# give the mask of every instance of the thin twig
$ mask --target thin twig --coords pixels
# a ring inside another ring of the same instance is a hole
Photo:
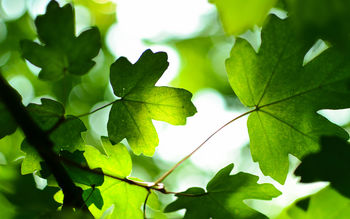
[[[151,193],[151,192],[148,188],[148,192],[145,199],[143,207],[143,213],[144,219],[147,219],[146,214],[146,207],[148,199]]]
[[[49,135],[57,129],[62,123],[66,121],[65,117],[63,116],[61,116],[57,122],[53,127],[46,131],[47,135]]]
[[[180,192],[175,192],[167,191],[162,183],[155,184],[154,182],[143,182],[132,180],[127,178],[123,178],[102,172],[95,169],[91,169],[87,166],[82,166],[81,164],[77,163],[74,161],[67,159],[63,157],[59,157],[57,156],[59,160],[68,165],[73,166],[82,170],[84,170],[91,173],[108,177],[114,179],[133,185],[144,188],[147,190],[152,190],[160,192],[164,194],[171,194],[185,196],[199,196],[195,194],[188,194]]]
[[[94,110],[93,111],[78,115],[76,117],[80,118],[94,113],[109,106],[113,104],[117,101],[120,99],[116,100],[115,100],[109,103],[98,108]]]
[[[84,202],[83,207],[82,205],[80,209],[84,207],[84,204],[87,208],[88,206],[87,207],[86,203],[90,198],[95,190],[95,185],[93,185],[91,186],[92,190],[86,199],[85,201],[84,199]]]
[[[218,129],[213,133],[205,140],[194,150],[189,154],[182,159],[177,163],[169,170],[165,173],[158,179],[154,182],[157,186],[158,183],[160,183],[168,176],[180,165],[189,158],[197,151],[208,141],[216,134],[228,125],[240,118],[253,112],[257,110],[256,107],[255,109],[248,111],[236,117],[225,124]]]
[[[123,178],[99,171],[96,169],[91,169],[87,166],[82,166],[81,164],[77,163],[74,161],[67,159],[63,157],[58,157],[57,155],[57,159],[68,165],[73,166],[80,169],[91,173],[108,177],[117,180],[133,185],[144,188],[148,191],[152,190],[157,191],[164,194],[172,194],[177,196],[196,197],[205,195],[208,193],[198,194],[190,194],[181,192],[177,192],[167,191],[163,184],[161,183],[156,184],[153,182],[144,182],[132,180],[127,178]]]
[[[144,188],[148,191],[152,190],[160,192],[164,194],[173,194],[179,196],[184,196],[193,197],[205,195],[207,193],[201,194],[190,194],[179,192],[175,192],[167,191],[164,186],[161,182],[169,175],[180,165],[190,157],[204,145],[208,141],[216,134],[224,128],[230,124],[238,119],[243,117],[257,110],[256,108],[246,112],[236,117],[225,124],[218,129],[213,133],[194,150],[177,163],[168,171],[164,174],[157,180],[154,182],[142,182],[116,176],[93,169],[91,169],[87,166],[83,166],[71,160],[60,157],[59,158],[62,162],[67,164],[95,174],[101,175],[121,181],[133,185]],[[114,103],[114,102],[110,103],[99,108],[91,112],[92,113],[98,110]],[[147,202],[148,196],[145,202]],[[148,195],[149,197],[149,192]]]

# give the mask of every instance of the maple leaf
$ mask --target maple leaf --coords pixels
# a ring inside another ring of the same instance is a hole
[[[345,56],[331,47],[303,66],[304,57],[311,45],[303,43],[295,38],[289,19],[281,20],[271,15],[269,23],[262,29],[262,44],[257,54],[247,41],[238,39],[226,64],[230,84],[242,103],[249,107],[254,107],[255,111],[250,114],[247,123],[253,160],[258,162],[263,173],[270,176],[281,183],[285,181],[289,166],[288,153],[300,159],[304,156],[319,149],[319,138],[323,135],[335,135],[347,140],[348,135],[345,131],[317,113],[321,109],[338,109],[350,107],[350,92],[349,88],[350,70],[350,64]]]
[[[81,132],[86,131],[86,127],[81,120],[75,117],[71,116],[64,116],[65,112],[64,107],[59,102],[52,100],[43,98],[41,100],[42,104],[29,104],[27,107],[28,112],[32,118],[38,125],[41,129],[45,131],[49,131],[53,128],[55,129],[50,132],[50,138],[54,144],[53,150],[58,153],[63,150],[67,150],[73,152],[78,149],[81,149],[83,141],[81,137]],[[22,163],[21,168],[21,174],[28,174],[41,169],[40,164],[41,158],[37,152],[25,139],[22,143],[21,150],[26,153],[26,155]],[[55,127],[59,122],[60,124],[59,126]]]
[[[295,175],[301,176],[301,182],[329,181],[331,182],[331,186],[343,195],[350,197],[350,171],[349,173],[350,161],[349,159],[350,155],[350,146],[348,142],[342,139],[335,137],[321,137],[321,143],[322,147],[320,151],[314,154],[307,155],[302,162],[295,171]]]
[[[284,210],[276,219],[307,219],[311,218],[326,219],[345,219],[349,218],[350,213],[350,209],[349,207],[350,203],[350,199],[346,198],[329,187],[326,187],[317,193],[302,199],[293,204]]]
[[[72,153],[64,150],[60,152],[60,158],[64,160],[63,165],[66,170],[68,174],[74,182],[80,184],[85,185],[90,187],[94,187],[102,185],[104,181],[104,177],[103,177],[101,169],[94,169],[95,173],[93,172],[90,172],[84,169],[77,167],[76,165],[79,165],[81,167],[88,167],[87,162],[83,154],[85,152],[77,150]],[[43,178],[47,178],[51,175],[51,171],[48,168],[44,162],[39,163],[41,164],[42,169],[40,172],[40,176]],[[66,162],[72,162],[76,164],[74,166],[69,163]],[[99,173],[101,174],[96,173],[95,172],[100,172]]]
[[[197,110],[191,101],[192,94],[184,89],[154,86],[168,66],[167,57],[166,53],[162,52],[154,53],[150,50],[146,50],[135,64],[131,64],[125,57],[121,57],[112,64],[110,72],[110,79],[115,95],[122,98],[114,103],[109,115],[109,120],[107,125],[109,138],[113,141],[117,143],[126,138],[132,149],[135,154],[143,153],[145,155],[152,156],[159,142],[157,133],[152,123],[152,119],[167,122],[174,125],[182,125],[186,123],[186,118],[195,114]]]
[[[82,151],[77,150],[72,153],[68,151],[61,151],[60,156],[63,161],[63,165],[68,174],[75,184],[83,189],[83,193],[82,195],[85,202],[86,206],[93,204],[99,209],[102,209],[103,201],[99,188],[104,182],[104,177],[101,169],[99,168],[93,169],[94,172],[90,171],[80,168],[81,167],[88,168],[87,162]],[[40,162],[41,167],[40,176],[44,178],[48,179],[48,186],[57,186],[56,182],[50,183],[50,178],[49,178],[52,174],[44,162]],[[61,203],[63,202],[63,193],[61,189],[55,196],[56,200]],[[71,162],[76,163],[73,166]],[[80,167],[75,166],[79,165]]]
[[[47,7],[46,13],[44,15],[40,15],[35,19],[35,23],[37,30],[39,39],[44,45],[39,44],[28,40],[21,41],[22,56],[33,64],[41,68],[39,75],[39,78],[46,80],[58,80],[68,73],[75,75],[82,75],[88,72],[95,64],[91,59],[97,55],[101,46],[99,30],[95,27],[92,28],[83,32],[77,37],[75,35],[75,30],[74,11],[70,3],[61,8],[56,1],[50,1]]]
[[[270,184],[257,184],[258,177],[250,174],[240,172],[235,175],[229,175],[233,168],[233,164],[230,164],[218,172],[206,187],[207,191],[201,188],[193,187],[178,195],[175,195],[179,198],[165,208],[165,212],[171,212],[185,208],[186,212],[184,218],[199,218],[204,219],[211,218],[218,219],[241,218],[266,218],[266,216],[254,210],[246,205],[243,201],[247,199],[258,199],[269,200],[282,194]]]
[[[113,211],[108,214],[108,218],[143,218],[143,214],[141,210],[141,207],[144,201],[148,191],[144,188],[126,183],[126,182],[118,180],[105,176],[103,186],[98,187],[104,202],[103,207],[101,210],[93,206],[89,208],[94,216],[98,218],[108,209],[113,206]],[[104,137],[102,138],[103,148],[103,153],[102,153],[92,146],[86,146],[84,154],[90,168],[102,168],[103,173],[123,178],[125,178],[130,175],[132,167],[132,162],[128,151],[123,144],[112,145],[110,141]],[[150,196],[154,199],[154,194]]]

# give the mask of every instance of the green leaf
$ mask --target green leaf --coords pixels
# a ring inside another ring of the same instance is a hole
[[[27,109],[30,114],[32,118],[35,122],[42,130],[47,131],[51,129],[53,127],[64,117],[65,111],[65,110],[62,104],[56,101],[50,99],[42,98],[41,100],[41,104],[36,104],[32,103],[27,106]]]
[[[348,139],[348,134],[342,129],[315,112],[321,109],[337,109],[350,107],[350,92],[349,87],[350,67],[345,56],[332,48],[328,49],[308,63],[303,66],[303,59],[310,46],[302,43],[295,38],[289,20],[281,20],[272,15],[269,23],[262,29],[262,44],[258,53],[245,41],[241,39],[237,41],[231,52],[231,56],[226,63],[230,84],[242,103],[249,107],[255,107],[255,111],[248,117],[248,128],[250,139],[251,152],[254,160],[258,162],[263,173],[270,176],[279,182],[284,183],[288,170],[288,153],[300,159],[304,156],[319,149],[319,137],[323,135],[335,135],[344,139]]]
[[[25,140],[24,140],[21,145],[21,150],[26,154],[21,164],[21,173],[22,175],[29,174],[41,169],[41,167],[40,163],[42,160],[40,156],[37,152],[34,147],[33,147]]]
[[[156,87],[155,85],[168,66],[167,57],[166,53],[162,52],[154,53],[150,50],[146,50],[135,64],[131,64],[125,57],[122,57],[112,64],[110,72],[110,79],[115,95],[122,98],[114,103],[110,112],[108,124],[108,133],[111,140],[117,143],[126,138],[132,149],[135,154],[143,153],[145,155],[152,156],[159,141],[156,131],[152,123],[152,119],[167,122],[174,125],[184,125],[186,122],[186,118],[195,114],[196,110],[191,101],[192,94],[186,90],[182,89],[167,87]]]
[[[86,185],[96,187],[94,186],[99,186],[103,184],[104,180],[101,169],[97,168],[92,170],[94,170],[101,173],[102,174],[97,174],[89,172],[86,171],[68,164],[64,164],[64,166],[73,181],[79,183]],[[60,154],[65,158],[78,164],[81,166],[87,166],[87,163],[82,151],[76,151],[73,153],[71,153],[67,151],[62,151]]]
[[[76,117],[70,116],[64,117],[65,111],[63,106],[58,102],[53,100],[47,99],[41,99],[42,104],[29,104],[27,107],[29,114],[42,130],[46,131],[50,131],[50,138],[54,144],[53,150],[58,153],[63,150],[66,150],[72,152],[79,149],[83,149],[83,140],[81,136],[81,132],[85,132],[86,128],[82,121]],[[26,155],[22,163],[21,172],[23,174],[28,174],[40,169],[40,162],[42,160],[33,147],[24,139],[21,146],[21,150],[26,153]]]
[[[45,80],[58,80],[68,73],[75,75],[82,75],[87,73],[95,64],[91,59],[97,55],[101,46],[99,30],[95,27],[92,28],[83,32],[77,37],[75,35],[74,10],[70,4],[60,7],[56,1],[50,1],[47,7],[46,13],[37,17],[35,20],[38,36],[43,45],[27,40],[21,41],[21,46],[23,57],[38,67],[42,68],[38,78]]]
[[[290,13],[293,14],[298,33],[301,39],[314,40],[320,38],[331,42],[332,44],[345,51],[350,49],[349,37],[350,31],[350,26],[349,22],[350,16],[350,2],[347,0],[335,0],[331,1],[327,0],[294,0],[292,1],[288,1],[290,8]]]
[[[83,195],[83,199],[88,207],[92,204],[94,204],[98,209],[102,209],[103,205],[103,198],[102,198],[100,190],[97,188],[90,188],[86,190],[84,190],[82,197]]]
[[[17,128],[17,124],[14,120],[12,116],[8,111],[3,103],[0,102],[0,139],[15,132]],[[7,125],[4,125],[5,124]]]
[[[93,206],[89,208],[96,218],[100,218],[105,211],[114,205],[113,211],[107,216],[110,218],[143,218],[141,207],[147,195],[147,190],[143,188],[133,185],[131,185],[125,182],[105,176],[103,185],[99,187],[104,202],[102,210],[100,210]],[[104,151],[102,153],[92,146],[86,146],[84,154],[90,168],[101,168],[104,173],[122,178],[126,178],[131,173],[132,163],[129,153],[125,146],[121,144],[112,145],[107,138],[102,138]]]
[[[340,193],[345,196],[350,197],[350,173],[348,170],[350,166],[350,146],[348,142],[342,139],[335,137],[322,137],[321,142],[322,148],[318,153],[309,155],[304,158],[302,163],[298,167],[295,172],[296,175],[301,176],[301,182],[329,181],[331,182],[331,186]]]
[[[350,204],[350,200],[344,197],[329,187],[326,188],[313,195],[306,198],[292,205],[282,212],[276,219],[311,219],[315,218],[320,219],[348,219],[350,214],[350,210],[349,206]]]
[[[79,118],[72,116],[68,115],[62,123],[50,134],[50,138],[54,143],[54,151],[58,152],[61,150],[67,150],[71,152],[72,152],[78,149],[82,149],[83,148],[83,144],[84,142],[81,136],[81,133],[86,131],[87,130],[84,124]]]
[[[63,165],[71,178],[74,182],[93,187],[102,185],[104,181],[104,176],[103,178],[102,172],[100,168],[93,169],[93,170],[101,173],[102,174],[97,174],[90,172],[69,164],[70,163],[63,163]],[[67,160],[75,163],[78,164],[83,167],[87,167],[87,162],[84,156],[83,155],[84,151],[78,151],[78,150],[71,153],[67,151],[63,151],[60,153],[61,157],[62,157]]]
[[[228,34],[232,35],[236,35],[240,34],[253,27],[257,25],[261,26],[269,11],[275,4],[278,0],[263,0],[265,1],[257,0],[210,0],[211,3],[215,4],[219,13],[224,29]]]
[[[217,219],[240,218],[266,218],[266,216],[247,206],[243,201],[247,199],[256,199],[269,200],[282,194],[270,184],[257,184],[258,177],[250,174],[240,172],[235,175],[229,175],[233,168],[233,164],[230,164],[218,172],[211,181],[207,184],[207,193],[203,188],[193,187],[180,194],[176,195],[179,198],[165,208],[165,212],[170,212],[186,208],[185,218],[197,218],[206,219],[212,218]]]
[[[14,218],[18,219],[23,218],[53,218],[47,215],[56,215],[59,204],[53,200],[53,195],[57,192],[58,188],[53,188],[47,187],[43,190],[37,189],[32,175],[22,176],[17,177],[14,172],[13,179],[2,180],[1,184],[6,183],[10,183],[11,186],[7,186],[7,191],[2,189],[1,188],[0,195],[0,200],[2,196],[7,199],[8,204],[12,204],[5,207],[12,207],[13,209],[12,217],[5,217],[6,213],[8,209],[4,209],[5,206],[1,205],[1,211],[0,216],[3,216],[2,218]],[[13,167],[6,166],[8,169]],[[3,215],[3,210],[5,213],[5,215]],[[4,174],[4,171],[1,172]]]

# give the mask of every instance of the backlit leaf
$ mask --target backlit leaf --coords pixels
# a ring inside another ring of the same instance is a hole
[[[108,218],[143,218],[143,214],[141,210],[141,206],[145,200],[147,193],[146,189],[115,179],[105,176],[103,185],[99,187],[104,204],[101,210],[93,206],[89,208],[94,216],[99,219],[102,216],[103,212],[113,206],[113,210],[108,214]],[[101,168],[104,173],[123,178],[127,177],[131,172],[132,165],[129,153],[125,146],[121,144],[112,145],[107,138],[102,138],[104,153],[102,153],[92,146],[86,146],[84,155],[90,168]]]
[[[326,188],[311,196],[305,198],[295,204],[292,205],[282,212],[276,219],[315,219],[313,218],[322,219],[348,219],[350,214],[350,209],[349,207],[350,203],[350,199],[344,197],[329,187]]]
[[[126,138],[132,149],[135,154],[143,153],[145,155],[152,156],[159,141],[156,131],[152,123],[152,119],[167,122],[174,125],[184,125],[186,122],[186,118],[195,114],[196,110],[191,101],[192,94],[183,89],[168,87],[157,87],[155,85],[168,66],[167,57],[166,53],[162,52],[154,53],[150,50],[146,50],[135,64],[131,64],[125,57],[122,57],[112,64],[110,75],[111,82],[115,95],[121,98],[114,103],[110,112],[108,124],[108,133],[111,140],[117,143]]]
[[[224,29],[226,33],[236,35],[240,34],[253,27],[257,25],[261,26],[269,11],[275,4],[277,0],[224,0],[209,0],[214,4],[215,4],[219,13]]]
[[[303,66],[304,57],[311,45],[301,43],[296,39],[289,20],[281,20],[272,15],[269,23],[262,29],[262,45],[257,53],[245,40],[239,39],[231,51],[231,55],[226,64],[229,80],[233,89],[243,104],[256,109],[248,118],[248,128],[250,140],[251,151],[254,161],[258,161],[263,174],[270,176],[279,182],[284,183],[288,170],[288,153],[300,159],[304,156],[319,149],[319,136],[324,135],[335,135],[347,140],[348,135],[345,131],[318,114],[317,111],[321,109],[337,109],[350,107],[350,92],[349,88],[350,70],[350,65],[346,57],[331,47]]]

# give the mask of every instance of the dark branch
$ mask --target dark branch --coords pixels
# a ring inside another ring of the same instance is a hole
[[[59,186],[62,190],[64,195],[63,209],[72,211],[74,208],[78,209],[79,207],[84,206],[83,210],[92,217],[91,214],[85,205],[82,196],[82,188],[76,187],[66,171],[57,158],[57,155],[53,151],[53,142],[49,138],[48,134],[46,133],[35,123],[22,103],[20,97],[16,91],[11,87],[0,73],[0,98],[24,133],[28,142],[33,146],[52,172]]]

